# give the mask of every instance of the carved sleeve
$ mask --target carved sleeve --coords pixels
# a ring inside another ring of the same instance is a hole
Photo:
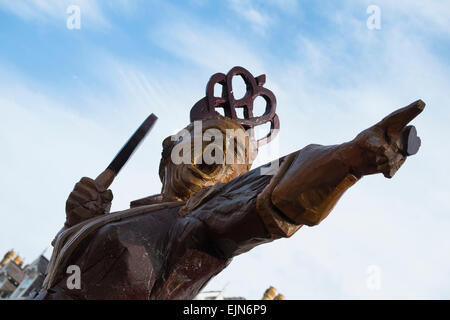
[[[258,197],[257,204],[258,212],[266,227],[273,237],[288,237],[295,233],[302,225],[314,226],[318,224],[327,216],[344,192],[359,179],[353,174],[347,156],[347,144],[336,146],[310,145],[301,150],[286,156],[278,171],[274,176],[269,184]]]
[[[202,222],[209,237],[221,256],[227,258],[243,253],[260,244],[284,237],[288,237],[295,233],[302,225],[315,225],[325,218],[345,191],[358,180],[351,172],[351,167],[347,164],[344,145],[336,146],[328,146],[310,145],[301,150],[279,159],[279,167],[270,174],[269,164],[255,169],[224,184],[217,184],[194,195],[180,211],[181,216],[189,216],[198,219]]]

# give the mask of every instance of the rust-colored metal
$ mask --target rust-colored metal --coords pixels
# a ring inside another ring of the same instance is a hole
[[[266,79],[265,74],[255,77],[243,67],[237,66],[231,69],[226,75],[222,73],[217,73],[212,76],[208,82],[206,89],[206,96],[195,104],[190,113],[190,118],[191,122],[208,118],[220,114],[215,109],[222,108],[225,116],[234,120],[243,126],[246,130],[251,128],[252,134],[254,127],[270,122],[271,126],[270,130],[265,137],[258,140],[258,146],[261,146],[271,141],[276,135],[280,127],[279,119],[276,113],[276,98],[272,91],[264,87]],[[246,85],[246,94],[240,99],[236,99],[233,91],[232,80],[234,76],[241,76]],[[260,116],[255,116],[253,108],[256,97],[262,97],[266,102],[265,112]],[[214,96],[214,89],[216,85],[222,85],[222,93],[220,97]],[[244,118],[239,118],[235,108],[242,108],[243,112]]]

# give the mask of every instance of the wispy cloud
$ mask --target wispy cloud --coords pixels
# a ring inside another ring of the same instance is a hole
[[[420,32],[427,32],[434,33],[438,32],[444,34],[448,34],[450,31],[450,21],[448,17],[450,16],[450,6],[445,2],[437,0],[431,0],[426,2],[418,0],[406,1],[407,0],[397,1],[389,1],[385,0],[380,2],[379,6],[387,12],[391,11],[396,13],[398,17],[396,23],[400,24],[404,24],[405,27],[413,28]]]
[[[64,26],[63,22],[68,18],[67,8],[72,5],[79,6],[81,14],[83,26],[87,25],[88,27],[97,28],[106,28],[110,26],[110,22],[106,17],[105,10],[109,7],[119,8],[123,10],[130,9],[132,5],[128,0],[113,1],[83,0],[26,0],[16,1],[0,0],[0,9],[13,14],[25,20],[42,24],[49,24],[60,23]]]
[[[211,25],[204,25],[193,22],[187,23],[181,22],[179,18],[168,21],[158,28],[150,31],[150,39],[157,45],[168,51],[173,55],[179,58],[190,62],[210,72],[217,72],[217,70],[225,71],[236,65],[244,65],[257,72],[262,72],[262,63],[255,51],[248,47],[248,42],[244,39],[229,33]]]
[[[242,1],[236,0],[230,0],[230,6],[235,13],[243,18],[249,22],[253,30],[254,31],[264,33],[265,29],[270,26],[271,20],[269,15],[265,13],[261,10],[259,10],[254,6],[254,2],[247,0]]]

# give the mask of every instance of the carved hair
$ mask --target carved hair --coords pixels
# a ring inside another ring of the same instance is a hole
[[[203,163],[197,165],[194,160],[195,156],[192,151],[191,164],[176,164],[170,159],[175,146],[183,141],[182,137],[177,141],[172,141],[172,136],[167,137],[163,142],[163,148],[159,171],[160,178],[163,183],[163,188],[162,193],[171,196],[180,200],[185,200],[189,198],[196,192],[204,187],[211,186],[219,182],[224,183],[250,170],[252,162],[256,155],[256,152],[252,152],[251,139],[247,134],[244,140],[233,137],[233,141],[227,137],[226,133],[230,130],[245,132],[244,128],[240,124],[233,120],[219,115],[216,115],[210,118],[202,120],[202,133],[209,129],[217,129],[223,134],[223,155],[228,154],[231,143],[234,147],[232,155],[235,157],[241,155],[243,161],[239,163],[228,163],[224,161],[220,163],[207,164]],[[194,123],[192,123],[185,128],[193,138]],[[191,139],[191,150],[195,149],[193,144]],[[206,148],[203,145],[202,152]]]

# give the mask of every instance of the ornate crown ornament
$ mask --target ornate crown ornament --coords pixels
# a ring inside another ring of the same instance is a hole
[[[246,130],[250,129],[252,137],[254,137],[254,127],[270,122],[271,126],[270,130],[266,136],[257,141],[257,145],[260,146],[269,142],[275,137],[280,126],[278,117],[276,113],[276,98],[272,91],[263,87],[267,78],[264,74],[254,78],[251,73],[243,67],[235,66],[226,75],[222,73],[217,73],[212,76],[208,82],[206,88],[206,96],[197,102],[192,108],[190,112],[190,120],[191,122],[208,118],[222,114],[215,110],[222,107],[224,116],[232,119],[242,125]],[[241,76],[246,85],[246,92],[243,98],[236,100],[233,93],[232,80],[233,76]],[[259,96],[263,97],[266,102],[265,112],[260,116],[254,116],[253,111],[253,106],[255,99]],[[222,93],[220,97],[214,96],[214,86],[219,83],[222,87]],[[243,112],[244,118],[239,118],[235,108],[242,108]]]

